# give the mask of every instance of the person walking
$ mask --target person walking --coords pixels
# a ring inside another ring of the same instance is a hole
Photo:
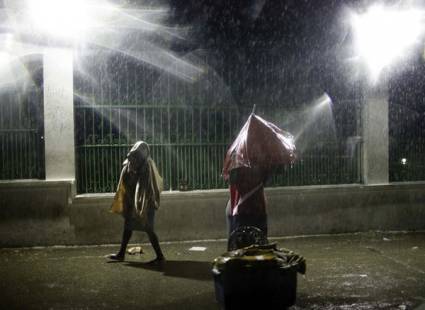
[[[155,264],[164,262],[165,258],[162,252],[157,235],[154,231],[154,223],[155,213],[160,204],[160,194],[163,188],[163,181],[153,160],[150,155],[150,150],[148,144],[143,141],[138,141],[133,146],[129,152],[124,162],[118,186],[110,212],[122,214],[124,221],[124,225],[122,239],[120,249],[117,254],[110,254],[106,256],[111,260],[124,261],[127,246],[134,230],[146,232],[150,242],[156,254],[156,258],[150,262]]]

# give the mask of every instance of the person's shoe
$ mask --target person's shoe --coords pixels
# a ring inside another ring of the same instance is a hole
[[[119,254],[110,254],[105,257],[109,259],[111,260],[122,261],[123,261],[125,256],[126,255],[122,254],[118,253]]]
[[[146,264],[154,266],[162,266],[165,262],[165,257],[161,256],[163,257],[158,257],[153,260],[150,261],[146,263]]]

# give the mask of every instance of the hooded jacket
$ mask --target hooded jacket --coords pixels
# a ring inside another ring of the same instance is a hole
[[[123,162],[123,166],[113,203],[111,208],[111,212],[121,214],[126,218],[133,217],[138,217],[142,222],[146,222],[148,209],[153,208],[158,209],[160,204],[160,194],[163,189],[163,180],[159,173],[155,163],[150,156],[150,152],[148,144],[143,141],[137,141],[127,155],[127,159]]]

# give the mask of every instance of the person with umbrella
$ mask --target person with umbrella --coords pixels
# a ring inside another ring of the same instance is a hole
[[[253,226],[259,228],[267,236],[268,231],[267,224],[266,201],[264,193],[264,186],[271,171],[270,167],[262,166],[253,166],[249,167],[241,167],[230,170],[229,181],[230,197],[226,212],[228,217],[229,227],[229,233],[242,226]]]
[[[273,124],[252,113],[234,141],[228,150],[224,161],[223,176],[229,183],[230,197],[226,210],[229,227],[229,235],[235,230],[240,227],[247,226],[253,226],[261,230],[267,238],[268,231],[267,221],[266,202],[264,192],[264,185],[274,166],[284,164],[293,163],[295,159],[295,146],[293,136],[279,128]]]

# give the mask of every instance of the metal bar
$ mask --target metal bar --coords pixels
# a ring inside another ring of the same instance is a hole
[[[203,144],[197,143],[193,143],[195,144],[189,143],[162,143],[164,144],[158,143],[149,143],[150,146],[160,147],[161,146],[177,146],[181,147],[204,146],[208,147],[213,146],[227,147],[227,144],[221,143],[201,143]],[[106,147],[111,148],[122,147],[129,148],[133,146],[133,144],[132,143],[124,144],[124,143],[120,145],[116,144],[99,144],[93,145],[87,144],[89,145],[82,145],[78,147],[90,149],[98,148],[102,148]]]
[[[168,94],[167,99],[168,106],[166,112],[167,110],[167,119],[168,123],[167,138],[168,142],[170,145],[168,148],[168,175],[170,182],[170,186],[169,190],[171,191],[173,188],[173,184],[175,184],[173,181],[173,174],[172,167],[173,169],[172,158],[172,153],[173,151],[172,146],[171,127],[172,109],[171,111],[170,107],[169,86],[170,88],[169,80],[169,76],[167,76],[168,81],[167,90]],[[162,124],[162,116],[161,118],[161,126]]]
[[[87,145],[86,136],[86,112],[87,111],[83,110],[83,131],[84,141],[84,145]],[[88,188],[87,186],[88,182],[87,169],[86,170],[84,173],[84,184],[85,192],[88,192]],[[84,149],[84,164],[87,168],[87,151],[88,150]]]
[[[109,149],[109,165],[110,177],[109,182],[110,186],[110,190],[113,191],[115,190],[114,185],[114,176],[113,157],[112,159],[113,155],[112,149]],[[113,107],[109,106],[109,144],[112,144],[113,140],[113,135],[112,130],[113,126],[112,117],[112,108]],[[109,104],[113,103],[112,102],[112,91],[110,85],[108,85],[108,94]]]
[[[131,116],[129,112],[131,112],[127,109],[124,111],[126,111],[127,125],[127,130],[126,137],[125,141],[128,142],[132,143],[135,142],[131,140],[130,131],[130,120]]]
[[[136,106],[135,117],[135,140],[138,141],[139,124],[138,123],[138,115],[140,110],[139,110],[138,91],[138,79],[137,72],[138,72],[136,67],[133,68],[134,72],[134,76],[133,74],[134,82],[134,90],[133,88],[134,96],[134,102]]]
[[[147,111],[146,113],[146,109],[144,106],[142,109],[143,115],[143,130],[142,139],[145,140],[147,135],[146,128],[146,123],[147,123],[146,119]]]
[[[23,138],[22,134],[20,135],[17,134],[17,140],[18,146],[17,150],[19,157],[19,175],[22,180],[23,176],[23,169],[24,157],[22,141],[23,143]],[[18,123],[17,127],[21,127],[21,129],[23,124],[22,115],[22,105],[24,104],[21,93],[19,93],[17,97],[16,97],[18,101]]]
[[[13,172],[14,162],[12,154],[13,154],[13,134],[11,134],[9,144],[8,142],[9,155],[8,153],[10,168],[10,176],[12,179],[14,174]],[[9,105],[9,119],[8,126],[11,127],[13,126],[12,123],[13,118],[12,105]],[[11,100],[11,94],[9,94],[9,104]]]
[[[215,108],[214,111],[214,143],[217,143],[217,108]],[[214,151],[215,165],[217,167],[219,167],[218,152],[218,148],[216,147],[214,147]],[[218,177],[219,179],[218,173],[218,169],[214,169],[215,173],[214,177],[215,181],[215,188],[218,188]]]
[[[97,104],[96,106],[84,104],[80,104],[75,108],[78,109],[96,109],[99,107],[104,107],[109,108],[107,107],[120,108],[133,109],[137,108],[134,105],[130,104],[111,104],[113,105],[105,104]],[[188,107],[188,105],[182,104],[173,104],[172,107],[174,109],[186,110]],[[147,103],[149,104],[141,104],[137,106],[140,108],[144,107],[147,108],[152,108],[153,104]],[[169,106],[166,104],[155,104],[155,108],[166,108]],[[225,108],[227,109],[225,110],[230,110],[236,112],[238,107],[234,106],[230,106]]]
[[[6,179],[10,178],[13,176],[10,172],[11,167],[10,156],[10,134],[6,136],[5,151],[5,165],[6,171],[5,175]],[[6,128],[10,128],[10,114],[11,113],[7,110],[10,109],[10,95],[8,94],[4,97],[6,97],[6,101],[8,104],[4,106],[6,107],[4,113],[5,117],[6,117],[4,121],[5,127]],[[9,117],[7,117],[7,116],[8,111],[9,113]]]
[[[22,142],[23,162],[23,175],[21,175],[21,177],[26,178],[32,178],[31,170],[30,169],[31,167],[29,161],[31,155],[28,149],[28,144],[30,137],[29,138],[29,133],[25,133],[22,138]]]
[[[151,110],[151,125],[152,137],[152,141],[153,141],[157,142],[156,141],[157,138],[155,137],[156,133],[155,126],[155,110],[153,107]]]
[[[1,161],[1,171],[0,169],[1,176],[0,174],[1,179],[5,179],[5,166],[6,168],[5,159],[5,140],[6,134],[2,133],[2,126],[4,126],[4,117],[3,119],[4,111],[4,104],[0,104],[0,128],[1,148],[1,155],[0,153]],[[1,94],[0,92],[0,96],[5,96]],[[3,98],[0,97],[2,100],[3,102]]]
[[[181,160],[182,162],[182,148],[178,146],[175,147],[176,151],[176,175],[175,179],[176,189],[180,188],[179,187],[180,182],[183,178],[181,173],[182,169]],[[180,141],[180,137],[179,118],[179,111],[175,110],[176,119],[175,126],[175,133],[176,131],[175,139],[174,143],[178,143]]]
[[[210,178],[210,167],[209,163],[211,163],[209,153],[207,148],[205,148],[206,156],[205,164],[207,175],[207,180],[206,184],[207,188],[209,188],[211,187]],[[210,142],[210,110],[207,106],[207,141]]]
[[[97,173],[96,164],[97,159],[96,156],[96,152],[92,152],[90,155],[91,159],[90,161],[92,169],[93,169],[92,173],[93,179],[92,178],[93,186],[93,191],[97,191],[97,185],[96,187],[97,181],[97,176],[96,178]],[[95,109],[92,109],[92,136],[91,143],[94,144],[96,143],[95,121],[96,116],[95,115]],[[91,92],[91,96],[93,99],[93,104],[95,105],[96,103],[94,98],[95,96],[95,91],[94,86],[92,83]]]
[[[202,146],[199,147],[199,152],[200,156],[198,158],[198,165],[200,180],[200,187],[202,188],[204,180],[204,174],[205,172],[203,170],[203,157]],[[203,130],[202,121],[202,110],[203,109],[199,108],[199,142],[201,145],[203,140],[202,137],[202,128]]]
[[[191,176],[194,183],[194,187],[196,188],[197,181],[195,173],[195,166],[194,153],[194,149],[192,146],[191,151]],[[191,113],[191,140],[193,145],[195,142],[195,138],[194,119],[194,108],[192,104]]]
[[[101,183],[102,185],[101,192],[105,192],[107,187],[106,182],[105,161],[104,150],[102,149],[100,153],[101,153],[101,160],[99,164],[101,172]],[[99,72],[99,82],[98,80],[100,91],[100,103],[103,107],[104,103],[104,97],[103,76],[103,66],[101,66]],[[105,108],[101,107],[99,107],[101,120],[101,140],[100,138],[101,143],[103,143],[105,138],[104,128],[105,116]]]

